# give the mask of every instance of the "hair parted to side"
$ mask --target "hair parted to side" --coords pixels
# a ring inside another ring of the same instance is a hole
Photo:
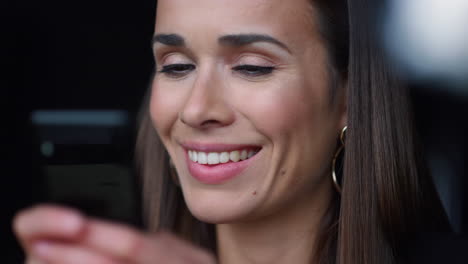
[[[400,253],[403,249],[399,247],[415,233],[450,231],[450,226],[425,163],[415,130],[408,88],[399,80],[395,71],[389,64],[376,36],[375,21],[382,7],[381,1],[363,0],[349,0],[349,22],[348,109],[348,130],[344,169],[343,187],[340,216],[338,243],[338,263],[397,263]]]
[[[348,127],[345,150],[342,195],[336,194],[322,222],[321,232],[318,236],[316,262],[322,264],[394,264],[399,262],[402,244],[415,233],[450,231],[449,223],[434,187],[417,141],[408,89],[399,79],[388,63],[375,35],[372,21],[379,11],[378,1],[366,0],[312,0],[312,5],[317,12],[319,29],[328,48],[330,65],[333,82],[331,86],[332,96],[339,89],[347,89]],[[136,146],[136,160],[140,175],[143,193],[144,224],[149,231],[166,229],[216,253],[216,241],[214,225],[201,222],[191,215],[185,203],[180,188],[173,183],[170,174],[169,157],[153,126],[149,113],[149,91],[144,101],[140,115],[140,124]]]

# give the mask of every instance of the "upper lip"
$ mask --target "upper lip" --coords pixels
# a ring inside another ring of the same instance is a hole
[[[237,150],[248,149],[257,149],[261,148],[261,146],[252,144],[237,144],[215,143],[210,143],[190,142],[183,142],[185,143],[181,143],[181,145],[184,149],[189,150],[193,150],[203,152],[228,152]]]

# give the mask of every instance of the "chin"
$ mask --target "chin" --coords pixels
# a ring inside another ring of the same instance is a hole
[[[192,215],[201,221],[214,224],[221,224],[242,221],[250,217],[254,211],[255,205],[256,202],[251,199],[246,200],[247,197],[241,197],[243,196],[230,193],[223,194],[213,191],[204,191],[204,195],[197,195],[197,197],[193,197],[192,195],[186,195],[186,203]],[[237,199],[233,199],[232,195],[237,197]]]

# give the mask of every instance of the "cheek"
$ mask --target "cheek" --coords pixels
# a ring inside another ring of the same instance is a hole
[[[245,114],[255,125],[257,129],[271,139],[274,137],[283,136],[286,134],[295,133],[299,127],[304,126],[305,123],[314,123],[321,110],[321,105],[323,101],[320,89],[320,86],[314,87],[310,87],[301,80],[284,79],[285,81],[273,84],[263,90],[253,92],[249,94],[249,100],[243,100],[241,108]]]
[[[278,82],[263,90],[251,94],[249,102],[243,104],[244,112],[259,131],[269,140],[273,147],[272,158],[274,162],[270,164],[271,173],[270,178],[277,182],[268,192],[271,196],[280,197],[286,193],[292,188],[303,188],[299,186],[315,186],[323,174],[328,165],[328,161],[334,140],[334,116],[330,111],[328,103],[328,87],[325,78],[302,79],[295,75]]]
[[[153,124],[161,138],[163,139],[167,138],[170,132],[171,128],[177,119],[178,115],[179,100],[177,100],[177,95],[170,93],[170,89],[157,84],[159,82],[155,79],[152,84],[152,88],[149,107],[150,114]]]

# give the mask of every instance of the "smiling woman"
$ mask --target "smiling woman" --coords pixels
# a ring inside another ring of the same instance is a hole
[[[208,223],[215,223],[220,257],[225,263],[239,263],[247,261],[244,257],[257,261],[272,261],[299,263],[310,258],[319,223],[335,194],[329,177],[331,160],[336,146],[336,139],[346,122],[344,88],[336,89],[336,101],[330,105],[329,78],[326,49],[312,18],[306,1],[285,4],[279,1],[241,1],[226,9],[225,2],[208,1],[201,3],[189,3],[182,1],[160,1],[158,7],[154,50],[157,68],[154,78],[149,106],[152,123],[175,166],[185,203],[196,218]],[[282,239],[296,241],[294,250],[283,244]],[[256,227],[256,236],[245,236],[245,231]],[[244,250],[257,248],[262,254],[246,254]],[[177,224],[176,218],[167,222]],[[212,16],[213,8],[219,16]],[[160,213],[167,216],[175,213]],[[189,234],[194,228],[187,228]],[[270,253],[268,248],[276,249]],[[221,156],[224,162],[219,163]]]
[[[408,259],[404,246],[415,234],[450,230],[447,219],[418,150],[407,91],[397,79],[376,42],[371,21],[376,6],[362,0],[296,0],[292,1],[272,0],[159,0],[153,45],[156,67],[148,96],[142,108],[137,147],[137,158],[143,187],[145,223],[150,233],[165,229],[192,243],[188,244],[166,234],[152,237],[122,227],[87,219],[72,212],[51,208],[38,208],[17,219],[17,230],[32,258],[39,257],[54,263],[66,263],[66,256],[82,256],[80,263],[182,263],[254,263],[326,263],[349,264],[400,263]],[[71,223],[53,228],[52,223],[40,221],[46,214],[68,218]],[[46,238],[58,238],[68,243],[36,243]]]
[[[393,263],[405,258],[399,246],[415,232],[450,230],[443,210],[422,162],[418,157],[406,88],[396,80],[372,36],[373,29],[367,25],[372,7],[366,4],[360,10],[358,1],[350,1],[349,18],[346,1],[273,1],[198,1],[159,1],[154,42],[154,51],[157,68],[148,105],[143,108],[143,120],[138,143],[145,191],[147,225],[153,230],[166,228],[216,253],[221,263],[306,263],[314,259],[322,263]],[[349,132],[346,136],[343,180],[338,184],[341,194],[335,190],[332,176],[332,162],[337,151],[339,135],[347,125]],[[427,203],[433,207],[428,212]],[[397,109],[389,106],[399,104]]]

